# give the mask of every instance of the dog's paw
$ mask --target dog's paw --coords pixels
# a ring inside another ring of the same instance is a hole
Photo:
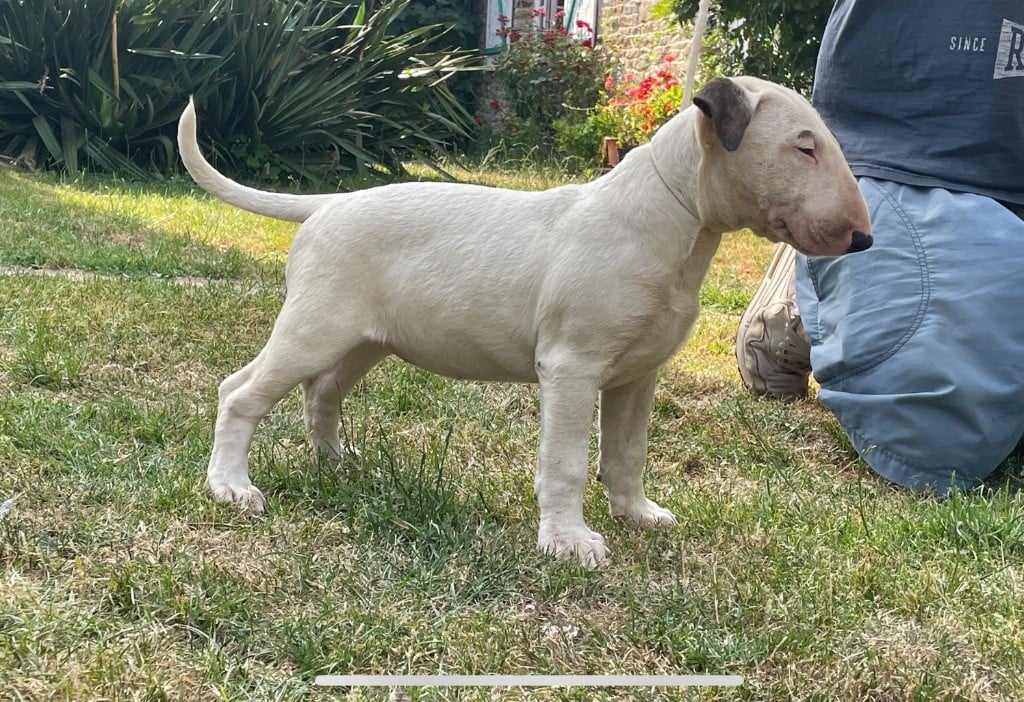
[[[332,441],[321,441],[310,437],[310,443],[311,447],[316,454],[324,460],[330,463],[340,463],[347,459],[350,460],[361,460],[363,457],[362,453],[356,445],[350,444],[341,445],[336,439]]]
[[[257,516],[265,514],[267,509],[267,502],[260,490],[250,483],[246,485],[233,485],[223,481],[209,480],[209,487],[215,501],[235,503],[247,511],[250,515]]]
[[[677,525],[677,521],[674,515],[668,510],[661,507],[651,499],[643,498],[642,502],[617,509],[613,506],[612,513],[613,517],[621,519],[629,526],[636,529]]]
[[[316,457],[330,463],[337,463],[343,458],[344,454],[342,449],[337,441],[323,441],[310,437],[309,441],[310,447]]]
[[[576,559],[585,567],[594,568],[605,562],[609,553],[602,535],[589,529],[584,525],[568,527],[542,522],[538,537],[538,547],[541,552],[563,559]]]

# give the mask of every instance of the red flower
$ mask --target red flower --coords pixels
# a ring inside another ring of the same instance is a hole
[[[593,32],[592,26],[588,23],[582,20],[576,20],[576,27],[578,28],[585,29],[589,32]]]
[[[537,17],[544,17],[546,14],[546,10],[543,8],[536,8],[532,10],[532,16]]]
[[[592,40],[588,38],[589,39],[586,39],[581,42],[581,46],[589,49],[593,48],[593,44]]]

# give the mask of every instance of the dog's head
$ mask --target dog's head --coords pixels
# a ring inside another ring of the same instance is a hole
[[[773,241],[784,241],[807,255],[832,256],[865,250],[873,244],[867,207],[836,139],[807,100],[790,89],[754,77],[716,78],[705,85],[693,99],[698,110],[697,131],[702,151],[700,181],[702,212],[723,229],[746,227]]]

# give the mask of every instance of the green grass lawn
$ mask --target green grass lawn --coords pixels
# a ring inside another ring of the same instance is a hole
[[[740,688],[693,690],[408,690],[418,700],[740,699],[745,700],[1004,700],[1024,698],[1024,499],[1018,490],[1020,461],[1011,462],[986,489],[942,501],[913,495],[876,479],[856,457],[833,418],[812,401],[789,405],[747,397],[735,373],[731,337],[771,252],[770,245],[745,232],[727,236],[703,292],[705,310],[692,341],[664,370],[654,405],[647,492],[679,517],[679,527],[639,534],[610,519],[600,484],[588,485],[587,516],[613,549],[608,566],[591,571],[535,553],[537,512],[532,487],[539,413],[534,387],[450,382],[391,360],[378,367],[345,401],[343,430],[363,454],[336,466],[317,461],[305,446],[298,392],[292,394],[261,424],[251,456],[253,479],[270,499],[270,517],[253,521],[207,497],[204,484],[217,384],[260,350],[283,298],[282,264],[295,226],[258,218],[212,201],[181,182],[140,187],[103,179],[68,182],[0,170],[0,501],[17,498],[0,523],[0,699],[386,699],[384,690],[318,690],[315,675],[360,673],[561,674],[704,674],[745,676]],[[551,178],[459,172],[462,178],[517,187],[551,186]]]

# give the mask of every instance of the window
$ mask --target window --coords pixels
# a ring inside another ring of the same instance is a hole
[[[581,39],[589,38],[596,41],[598,32],[598,0],[533,0],[533,10],[544,10],[543,18],[539,17],[533,18],[540,26],[546,27],[558,12],[564,12],[564,26]],[[506,27],[510,28],[516,25],[515,17],[517,0],[488,0],[484,45],[485,53],[492,54],[498,51],[502,45],[502,38],[497,34],[502,25],[498,17],[506,17]],[[522,24],[523,17],[521,13],[518,24]],[[584,26],[577,26],[577,21],[583,22]]]
[[[549,25],[551,20],[560,12],[564,12],[564,26],[571,32],[583,39],[591,39],[596,41],[598,24],[598,0],[534,0],[534,8],[544,10],[545,16],[545,26]],[[585,23],[582,27],[577,26],[577,22]]]

